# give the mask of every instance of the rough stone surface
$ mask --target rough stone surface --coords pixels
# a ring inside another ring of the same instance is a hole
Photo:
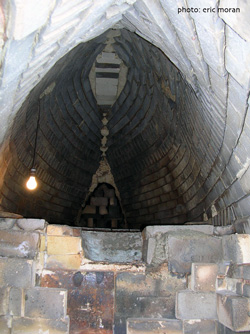
[[[195,291],[209,291],[211,292],[216,290],[216,282],[218,271],[218,265],[216,264],[209,264],[201,263],[203,264],[192,263],[191,272],[191,289]]]
[[[65,225],[53,225],[49,224],[47,227],[47,235],[60,236],[64,236],[64,235],[77,237],[80,236],[80,229],[76,228],[73,228],[69,226]]]
[[[52,236],[48,235],[47,238],[47,251],[48,255],[62,255],[79,254],[81,251],[82,253],[81,239],[80,237],[62,236]]]
[[[35,271],[34,264],[32,260],[19,259],[5,258],[0,258],[0,286],[10,286],[24,288],[34,286],[35,280]]]
[[[70,320],[69,318],[63,319],[53,319],[35,318],[33,319],[25,317],[14,317],[13,321],[12,330],[11,330],[13,334],[25,334],[44,333],[49,332],[47,333],[56,334],[68,334],[69,332],[69,324]]]
[[[17,222],[17,226],[23,230],[28,231],[39,230],[43,230],[45,227],[45,223],[46,223],[44,219],[18,219]]]
[[[15,225],[16,219],[12,218],[0,218],[0,230],[6,230],[10,229]]]
[[[250,309],[250,299],[241,296],[230,294],[230,292],[224,291],[226,292],[221,292],[217,294],[217,310],[218,318],[219,322],[232,330],[237,331],[250,331],[250,326],[248,313]]]
[[[67,311],[67,290],[53,288],[53,289],[46,288],[40,287],[34,288],[25,290],[25,316],[29,318],[37,318],[54,319],[58,319],[65,318]]]
[[[45,267],[48,269],[64,269],[75,270],[79,269],[82,261],[82,258],[80,254],[68,254],[64,255],[48,255],[46,259],[46,262]]]
[[[23,296],[24,298],[23,291],[23,290],[19,288],[12,287],[10,288],[9,297],[9,313],[12,315],[17,316],[21,316],[22,314]]]
[[[132,334],[159,333],[163,334],[167,333],[178,334],[184,333],[182,331],[182,322],[178,320],[168,319],[137,319],[129,318],[127,321],[127,334]]]
[[[10,334],[10,325],[11,319],[7,316],[0,316],[0,330],[1,334]]]
[[[212,320],[206,320],[201,319],[197,320],[189,320],[183,321],[183,333],[186,334],[192,334],[196,333],[203,334],[217,334],[217,322]]]
[[[8,231],[0,230],[0,255],[6,257],[11,257],[30,258],[34,258],[37,253],[38,249],[39,241],[39,234],[35,233],[30,233],[14,231]]]
[[[210,225],[186,225],[184,226],[147,226],[143,231],[143,236],[146,238],[152,237],[156,235],[157,234],[161,233],[161,234],[170,232],[193,231],[204,233],[212,236],[214,227]]]
[[[168,261],[169,269],[170,271],[182,274],[191,272],[191,263],[195,262],[198,263],[218,263],[222,258],[222,248],[221,239],[201,233],[195,232],[185,232],[181,233],[177,232],[176,233],[170,234],[168,238]]]
[[[131,317],[142,318],[158,318],[160,314],[161,318],[175,319],[175,304],[176,292],[185,288],[186,286],[186,279],[179,279],[176,277],[171,276],[166,267],[164,267],[159,271],[148,273],[147,275],[143,274],[127,273],[121,273],[117,275],[116,284],[115,316],[115,333],[120,334],[126,334],[126,319]]]
[[[62,288],[68,290],[68,302],[67,311],[70,318],[70,333],[80,332],[84,334],[91,333],[113,334],[114,300],[114,273],[110,272],[86,272],[62,271],[58,270],[56,271],[50,272],[45,271],[41,280],[41,286],[51,288],[58,290]],[[82,276],[82,280],[80,284],[76,284],[75,277],[80,273]]]
[[[176,301],[176,315],[177,319],[208,319],[217,320],[216,303],[216,294],[212,292],[195,292],[187,290],[177,292]]]
[[[142,256],[142,238],[140,232],[136,233],[132,233],[126,232],[127,233],[117,232],[94,232],[82,231],[83,248],[85,257],[94,261],[122,262],[127,262],[140,261]]]
[[[0,288],[0,316],[6,315],[8,313],[9,299],[9,290],[6,288]]]
[[[249,263],[250,261],[250,235],[244,234],[235,234],[228,236],[224,236],[222,240],[223,244],[223,256],[225,261],[230,261],[230,260],[235,263]]]

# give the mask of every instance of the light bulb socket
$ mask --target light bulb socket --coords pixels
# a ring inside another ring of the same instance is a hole
[[[30,171],[30,176],[35,176],[36,174],[36,168],[32,167]]]

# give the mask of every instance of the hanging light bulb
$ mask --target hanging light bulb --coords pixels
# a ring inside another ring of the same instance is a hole
[[[36,170],[35,168],[31,168],[30,175],[30,176],[26,184],[26,186],[28,189],[29,190],[35,190],[37,187],[37,183],[35,175],[36,175]]]
[[[36,151],[38,135],[39,126],[40,118],[40,108],[41,96],[40,96],[38,104],[38,110],[37,121],[37,125],[35,135],[35,139],[33,156],[32,163],[32,167],[30,171],[30,176],[26,184],[27,189],[32,191],[36,189],[38,184],[37,185],[36,176],[36,168],[34,168],[35,163]]]

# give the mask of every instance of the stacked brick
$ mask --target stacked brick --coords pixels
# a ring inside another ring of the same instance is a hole
[[[69,318],[67,315],[67,291],[64,289],[50,289],[40,287],[36,275],[39,270],[40,252],[45,234],[46,224],[44,220],[28,219],[0,219],[0,293],[1,297],[0,302],[0,332],[4,334],[30,334],[48,331],[50,334],[65,334],[69,333]]]
[[[113,187],[106,184],[100,184],[90,196],[85,206],[82,211],[79,225],[83,226],[99,228],[120,228],[124,227],[124,219],[119,200],[116,195]]]
[[[250,269],[250,236],[247,234],[239,234],[225,235],[215,238],[221,241],[221,246],[220,250],[221,256],[215,256],[214,250],[207,251],[207,256],[204,260],[202,253],[202,245],[196,250],[195,234],[195,230],[201,228],[201,226],[185,227],[173,227],[169,226],[164,228],[168,229],[168,237],[159,238],[159,234],[163,233],[164,227],[147,227],[149,239],[145,245],[145,252],[147,259],[151,259],[151,265],[163,265],[164,261],[160,262],[153,259],[156,254],[154,251],[158,244],[164,242],[169,271],[174,275],[173,268],[177,269],[177,274],[191,274],[188,278],[188,284],[186,289],[176,292],[175,317],[168,319],[163,316],[159,318],[155,318],[150,316],[137,318],[132,318],[127,320],[127,334],[134,334],[146,332],[151,333],[163,333],[167,332],[191,334],[191,333],[218,334],[249,333],[250,329],[249,315],[250,309],[249,279]],[[207,233],[207,242],[203,241],[204,247],[211,243],[208,238],[215,237],[203,228],[203,232]],[[173,245],[173,236],[179,249],[175,247],[175,251],[171,252]],[[158,256],[164,256],[164,252],[160,252],[160,246],[158,249]],[[182,244],[178,244],[178,239],[182,234]],[[194,241],[188,244],[185,239],[191,240],[190,237]],[[210,263],[204,263],[206,259],[210,259]],[[190,234],[182,232],[190,230]],[[193,263],[193,259],[200,260]],[[153,247],[153,250],[146,249]],[[174,266],[170,265],[174,262]]]

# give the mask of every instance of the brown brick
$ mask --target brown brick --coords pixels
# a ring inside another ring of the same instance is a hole
[[[114,272],[75,272],[63,270],[58,270],[56,271],[44,271],[41,280],[41,285],[53,288],[57,286],[68,290],[68,314],[70,318],[71,333],[94,333],[113,334],[114,302]],[[105,328],[99,328],[101,318],[102,320],[102,324]],[[78,281],[77,277],[83,280]]]
[[[62,269],[75,270],[79,269],[81,264],[82,258],[80,254],[69,254],[71,255],[66,254],[64,255],[48,255],[46,262],[46,268],[49,269]]]
[[[94,227],[94,222],[93,218],[88,218],[88,227]]]
[[[82,250],[81,243],[82,239],[80,237],[62,236],[52,236],[48,235],[47,238],[47,251],[49,255],[71,254],[77,254],[81,252]]]
[[[85,214],[95,214],[96,212],[96,206],[90,205],[86,205],[82,213]]]
[[[107,215],[108,214],[108,210],[107,210],[106,206],[101,206],[100,205],[99,210],[100,215]]]
[[[90,204],[90,205],[95,206],[107,206],[108,204],[108,199],[105,197],[91,197]]]
[[[163,319],[165,318],[157,319],[142,319],[130,318],[128,319],[127,320],[127,334],[143,334],[147,333],[154,334],[152,333],[162,334],[169,333],[182,334],[182,322],[178,320],[172,319]]]
[[[191,274],[191,289],[195,291],[215,291],[216,289],[216,281],[218,270],[218,265],[216,264],[208,264],[196,263],[192,263]]]
[[[38,250],[39,246],[39,233],[31,233],[15,231],[12,230],[8,231],[0,230],[0,256],[7,257],[34,258]]]
[[[106,188],[108,189],[104,189],[104,195],[105,197],[110,198],[115,197],[115,193],[114,189],[110,189]]]
[[[114,197],[113,197],[109,199],[109,202],[111,206],[116,206],[117,204],[117,199]]]
[[[27,289],[24,291],[25,295],[25,316],[31,318],[60,319],[66,317],[67,299],[67,290],[62,289],[50,288],[46,288],[36,287],[31,289]]]
[[[34,286],[35,278],[35,273],[34,262],[31,260],[20,259],[4,258],[0,258],[0,286],[8,286],[21,287],[21,288]]]
[[[69,332],[69,318],[67,317],[64,319],[50,319],[36,318],[32,319],[24,317],[20,318],[16,317],[14,317],[12,327],[12,334],[36,334],[40,333],[59,334],[68,334]]]

